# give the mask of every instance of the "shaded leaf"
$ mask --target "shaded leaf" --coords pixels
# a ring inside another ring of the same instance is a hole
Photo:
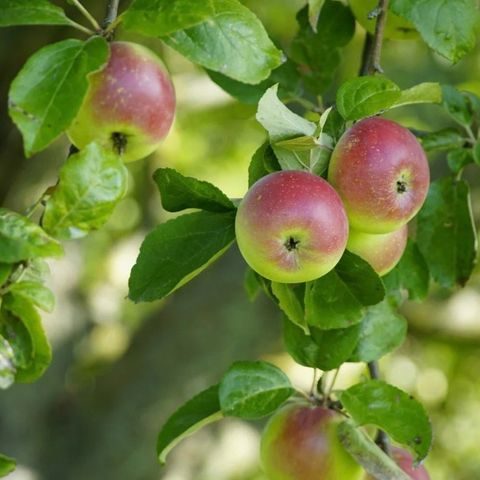
[[[447,128],[438,131],[429,133],[424,136],[420,138],[423,147],[425,151],[446,150],[450,150],[455,148],[459,148],[463,146],[465,142],[463,135],[458,131],[452,128]]]
[[[458,173],[467,165],[475,162],[473,154],[472,149],[461,148],[457,148],[448,152],[447,157],[447,163],[451,171],[456,174]]]
[[[246,293],[249,300],[253,302],[258,296],[258,295],[262,289],[262,286],[259,281],[256,273],[251,268],[247,266],[244,277],[244,288]]]
[[[460,124],[466,126],[471,125],[473,118],[473,114],[471,110],[470,103],[468,96],[449,85],[442,85],[443,101],[443,105],[452,118]]]
[[[7,455],[0,454],[0,476],[5,476],[14,471],[16,467],[16,461],[12,458],[5,456]]]
[[[290,285],[276,282],[271,282],[271,289],[278,302],[279,307],[290,321],[301,328],[304,332],[308,334],[309,329],[305,319],[304,307],[300,296],[294,287]],[[304,288],[300,291],[304,294]]]

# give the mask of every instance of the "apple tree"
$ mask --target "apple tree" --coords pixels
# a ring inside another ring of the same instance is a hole
[[[265,139],[253,156],[247,173],[249,188],[243,199],[230,199],[216,185],[183,175],[166,165],[152,175],[164,209],[177,215],[153,229],[144,240],[129,279],[129,298],[133,303],[160,301],[200,274],[237,242],[246,263],[245,288],[250,298],[265,294],[278,308],[286,351],[297,363],[312,369],[313,385],[310,391],[297,390],[283,371],[269,362],[237,360],[216,383],[179,407],[159,429],[157,455],[162,465],[175,444],[205,425],[229,416],[250,420],[271,416],[262,438],[261,457],[265,471],[271,480],[362,478],[391,479],[430,478],[421,463],[430,451],[434,429],[423,406],[407,393],[381,380],[378,360],[404,343],[408,324],[398,310],[406,299],[423,301],[434,283],[450,289],[467,284],[476,262],[477,241],[468,182],[462,177],[466,166],[479,163],[480,97],[432,80],[403,88],[382,73],[381,59],[384,38],[408,39],[425,43],[452,65],[473,50],[480,24],[479,12],[475,0],[349,0],[309,0],[297,14],[298,31],[288,45],[276,45],[259,19],[238,0],[107,0],[105,18],[100,22],[77,0],[69,1],[84,16],[84,24],[70,19],[61,7],[47,0],[3,0],[0,10],[0,26],[57,25],[78,30],[84,38],[66,38],[34,52],[11,84],[8,101],[10,117],[21,133],[26,158],[40,152],[65,133],[72,143],[55,183],[24,213],[0,208],[0,388],[36,381],[50,365],[52,354],[39,311],[54,309],[54,295],[44,284],[48,269],[44,259],[63,255],[62,241],[80,238],[103,226],[127,191],[127,162],[142,159],[154,151],[169,133],[176,107],[174,88],[164,63],[144,44],[122,41],[122,32],[158,39],[207,72],[211,81],[241,102],[257,105],[256,118],[265,130]],[[437,105],[450,114],[452,126],[440,131],[417,131],[382,117],[387,111],[415,104]],[[356,28],[356,20],[367,32],[358,75],[344,82],[334,93],[329,90]],[[345,362],[363,363],[370,376],[345,390],[335,389],[335,381]],[[448,154],[442,176],[430,179],[428,153],[441,150]],[[15,469],[15,459],[0,455],[0,476]]]

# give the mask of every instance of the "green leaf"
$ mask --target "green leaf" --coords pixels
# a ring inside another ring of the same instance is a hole
[[[413,240],[409,239],[406,248],[400,261],[392,271],[383,277],[383,281],[388,291],[393,291],[403,289],[408,290],[408,295],[411,300],[421,300],[425,298],[428,293],[430,276],[427,264],[417,245]]]
[[[459,131],[452,128],[448,128],[429,133],[420,138],[423,147],[425,151],[445,150],[449,150],[462,147],[465,143],[465,139]]]
[[[244,288],[248,298],[252,303],[258,296],[258,295],[262,289],[262,285],[260,284],[256,273],[248,266],[245,271],[244,280]]]
[[[10,116],[23,134],[25,154],[29,156],[43,149],[67,129],[75,117],[86,93],[88,87],[87,74],[99,69],[106,62],[108,55],[108,48],[106,40],[101,37],[93,37],[85,42],[77,40],[66,40],[46,46],[34,54],[27,62],[12,83],[9,94],[9,108]]]
[[[355,362],[369,362],[380,359],[383,356],[399,347],[405,341],[407,330],[407,323],[404,317],[400,316],[387,299],[377,305],[369,307],[360,325],[360,330],[358,342],[349,360]]]
[[[227,212],[235,209],[234,205],[228,197],[219,189],[215,186],[205,181],[201,181],[191,177],[187,177],[170,168],[161,168],[156,170],[153,176],[161,195],[162,203],[164,209],[170,212],[175,212],[190,208],[196,208],[214,212]]]
[[[310,25],[313,31],[317,33],[317,25],[321,11],[325,2],[325,0],[308,0],[309,15],[309,19]]]
[[[376,76],[367,76],[355,78],[347,81],[340,87],[337,93],[336,102],[338,110],[345,120],[356,120],[380,113],[394,105],[401,97],[401,92],[399,87],[385,76],[380,75]]]
[[[287,284],[272,282],[271,287],[272,292],[278,301],[278,304],[280,308],[291,322],[298,326],[308,335],[309,329],[305,319],[304,307],[301,299],[298,293],[299,288]]]
[[[0,27],[19,25],[71,25],[72,21],[67,18],[63,10],[59,7],[45,0],[2,0],[0,12]]]
[[[9,312],[26,328],[30,341],[30,356],[29,361],[25,366],[19,365],[17,369],[16,381],[25,383],[34,381],[41,377],[51,362],[52,356],[51,348],[42,326],[41,319],[38,313],[31,303],[22,297],[12,293],[8,293],[4,298],[2,308]],[[28,345],[25,339],[23,346]],[[10,340],[8,336],[5,337]]]
[[[343,329],[321,330],[310,326],[310,335],[306,335],[303,330],[287,319],[283,320],[283,334],[284,344],[287,351],[298,364],[313,368],[318,368],[325,371],[331,370],[338,367],[343,363],[348,360],[354,349],[359,337],[360,329],[360,325],[355,325],[351,327]]]
[[[16,370],[15,359],[15,354],[13,349],[9,342],[0,334],[0,389],[6,389],[10,387],[15,381]],[[0,470],[1,473],[1,467]]]
[[[432,49],[452,62],[457,62],[476,46],[476,34],[478,33],[480,20],[476,0],[392,0],[389,7],[394,13],[403,17],[412,22],[425,41]]]
[[[0,286],[4,285],[5,283],[8,279],[12,271],[13,265],[6,263],[1,263],[0,261]]]
[[[450,288],[457,284],[464,286],[471,274],[475,263],[477,248],[476,231],[472,217],[469,187],[465,181],[458,181],[451,177],[445,177],[431,183],[429,192],[425,203],[418,215],[417,240],[419,248],[427,262],[432,277],[442,286]]]
[[[365,306],[374,305],[382,301],[385,295],[385,288],[382,281],[378,275],[368,263],[360,257],[346,250],[341,259],[335,268],[336,272],[339,276],[348,286],[358,300]]]
[[[369,473],[379,480],[411,480],[411,478],[387,455],[360,429],[355,426],[354,422],[348,419],[339,424],[337,432],[341,443],[351,456]]]
[[[428,453],[432,440],[432,431],[430,422],[423,406],[412,397],[397,388],[379,380],[369,380],[353,386],[339,394],[340,400],[357,425],[375,425],[389,434],[393,440],[411,449],[417,455],[417,461],[424,459]]]
[[[14,263],[36,257],[57,257],[63,254],[62,246],[58,242],[52,238],[39,226],[25,217],[15,212],[0,207],[0,262]]]
[[[342,47],[348,44],[353,37],[355,30],[355,19],[350,9],[339,1],[326,0],[322,8],[321,14],[313,29],[311,12],[316,15],[318,11],[305,7],[297,14],[297,21],[299,25],[298,33],[292,42],[291,51],[292,58],[303,67],[302,72],[304,82],[308,90],[315,96],[322,94],[330,85],[334,79],[335,73],[341,59]]]
[[[227,76],[245,83],[256,84],[267,78],[272,70],[282,63],[282,54],[274,45],[269,38],[261,22],[252,12],[236,0],[212,0],[215,14],[206,21],[188,29],[176,32],[163,38],[166,43],[193,62],[211,70],[218,71]]]
[[[425,82],[405,90],[401,91],[401,94],[398,100],[394,103],[392,107],[398,107],[417,104],[438,104],[442,102],[442,89],[439,83],[433,82]]]
[[[142,34],[148,36],[158,37],[172,34],[177,31],[186,29],[192,27],[209,19],[215,13],[212,0],[204,0],[200,2],[196,0],[134,0],[127,10],[121,16],[123,27],[127,30]]]
[[[11,358],[16,375],[17,369],[26,369],[32,361],[33,353],[32,340],[30,337],[29,331],[20,319],[13,315],[4,308],[1,309],[0,316],[0,335],[6,340],[10,347],[12,356]]]
[[[7,455],[0,454],[0,476],[5,476],[14,471],[16,467],[16,461],[12,458],[5,456]]]
[[[54,310],[55,304],[55,298],[51,290],[38,282],[30,281],[22,281],[14,284],[8,290],[15,295],[26,299],[39,308],[50,313]]]
[[[473,120],[473,114],[471,110],[470,103],[468,96],[449,85],[442,85],[443,99],[443,105],[452,118],[460,124],[464,126],[467,126],[471,124]]]
[[[221,380],[219,390],[219,396],[222,412],[227,416],[234,416],[249,419],[261,418],[273,412],[293,394],[294,390],[287,376],[278,368],[270,363],[257,361],[259,362],[237,362],[233,364]]]
[[[57,238],[66,240],[85,236],[89,231],[100,228],[107,221],[115,207],[126,193],[128,173],[120,157],[102,148],[94,142],[84,149],[69,157],[61,169],[59,181],[52,195],[48,200],[42,222],[43,226],[48,233]]]
[[[474,161],[477,163],[474,157],[475,150],[464,148],[458,148],[452,150],[448,152],[447,157],[447,163],[450,169],[453,173],[457,174],[467,165],[474,163]]]
[[[265,161],[265,157],[268,155],[274,156],[273,150],[268,142],[266,142],[258,148],[252,157],[249,167],[248,172],[249,179],[248,183],[250,187],[257,181],[270,173],[266,165]]]
[[[156,227],[145,239],[141,247],[137,261],[131,272],[129,283],[129,296],[134,302],[151,301],[163,298],[192,279],[222,255],[232,244],[235,238],[234,226],[235,212],[223,213],[214,213],[201,211],[180,216]]]
[[[308,157],[302,157],[301,151],[294,151],[275,145],[278,142],[298,137],[315,135],[316,125],[294,113],[285,106],[278,98],[278,84],[267,90],[261,99],[259,103],[256,117],[259,123],[268,131],[273,150],[277,157],[281,167],[285,170],[295,170],[308,168]],[[309,152],[303,151],[303,153],[309,155]]]
[[[166,422],[163,426],[158,436],[157,445],[157,453],[160,464],[165,464],[167,455],[180,441],[194,433],[204,426],[222,418],[218,396],[218,384],[201,392],[180,407]]]

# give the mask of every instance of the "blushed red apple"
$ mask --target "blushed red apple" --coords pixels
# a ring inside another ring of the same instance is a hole
[[[144,157],[156,150],[168,132],[172,124],[175,110],[175,98],[174,89],[168,73],[162,61],[151,51],[143,46],[128,42],[113,42],[110,46],[110,58],[105,68],[89,76],[89,88],[76,118],[68,130],[68,134],[73,144],[80,149],[95,141],[122,154],[124,161],[133,161]]]
[[[348,233],[348,222],[343,205],[337,193],[324,179],[311,173],[302,171],[283,171],[269,174],[258,181],[251,187],[239,205],[236,220],[236,234],[238,245],[243,256],[252,269],[268,279],[278,282],[287,283],[305,282],[316,279],[333,269],[341,257],[345,249]]]
[[[328,178],[343,200],[351,226],[355,229],[369,233],[387,233],[398,229],[409,221],[420,209],[427,195],[429,184],[429,168],[426,156],[419,142],[409,130],[392,121],[378,117],[372,117],[358,122],[345,132],[335,147],[329,167]]]
[[[400,468],[411,477],[412,480],[430,480],[430,476],[424,466],[420,466],[415,469],[413,463],[413,458],[411,454],[405,450],[397,447],[391,447],[391,455],[392,457]],[[368,475],[365,480],[375,480],[372,476]]]
[[[324,407],[315,407],[305,403],[298,403],[285,406],[272,416],[262,435],[261,446],[261,460],[263,468],[269,480],[357,480],[363,477],[364,471],[351,457],[338,440],[337,431],[338,424],[343,418],[340,414]]]
[[[380,276],[385,275],[394,268],[401,258],[406,247],[408,236],[408,227],[405,225],[399,229],[389,233],[381,234],[371,234],[350,229],[347,245],[347,249],[367,261]]]

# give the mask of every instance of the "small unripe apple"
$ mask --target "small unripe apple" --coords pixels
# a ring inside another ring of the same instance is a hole
[[[397,447],[391,447],[391,455],[392,457],[400,468],[411,477],[412,480],[430,480],[430,477],[425,467],[421,466],[414,468],[413,462],[413,458],[411,454],[405,450]],[[368,475],[365,480],[375,480],[372,476]]]
[[[342,202],[335,190],[322,178],[311,173],[300,171],[283,171],[269,174],[258,181],[251,187],[239,205],[236,220],[236,237],[240,251],[251,268],[266,278],[276,282],[291,283],[311,281],[329,272],[339,261],[345,249],[348,235],[348,222]]]
[[[337,434],[338,423],[343,419],[337,412],[323,407],[315,407],[302,402],[285,406],[272,416],[263,433],[261,441],[261,460],[263,468],[269,480],[359,480],[364,474],[363,469],[357,464],[340,443]]]
[[[402,40],[418,39],[421,37],[412,23],[389,10],[387,16],[384,32],[384,38]],[[349,0],[351,8],[357,20],[369,33],[374,34],[376,26],[376,17],[369,18],[369,14],[377,8],[378,4],[378,0]]]
[[[174,89],[168,73],[161,59],[150,50],[140,45],[128,42],[112,42],[110,46],[110,56],[107,66],[89,76],[89,88],[80,110],[68,131],[69,138],[75,146],[81,149],[94,140],[121,155],[126,162],[143,158],[156,150],[168,132],[172,124],[175,110],[175,98]]]
[[[343,200],[351,226],[355,229],[369,233],[387,233],[398,229],[414,217],[421,207],[426,197],[429,186],[429,168],[426,156],[420,144],[410,131],[393,121],[378,117],[371,117],[358,122],[343,134],[333,151],[329,167],[328,178]]]
[[[401,258],[406,247],[408,236],[408,228],[405,224],[397,230],[386,234],[370,234],[351,229],[350,231],[346,249],[361,257],[368,262],[381,277],[386,274],[394,268]]]

